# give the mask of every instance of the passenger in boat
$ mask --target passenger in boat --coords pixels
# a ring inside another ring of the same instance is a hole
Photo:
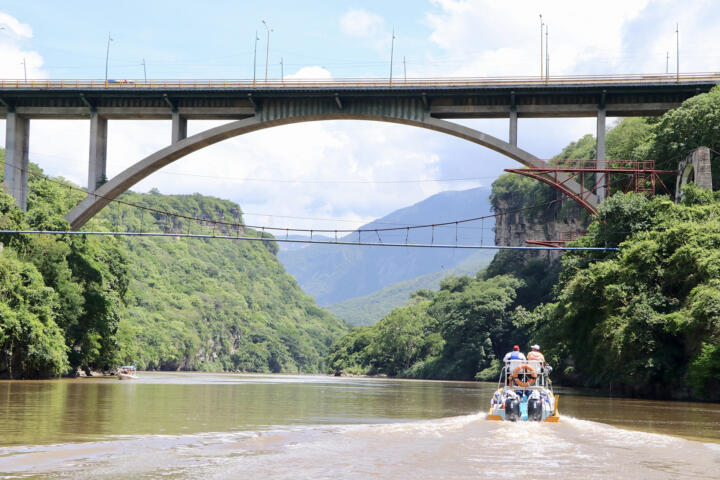
[[[530,361],[539,361],[543,363],[545,363],[545,359],[543,354],[540,351],[540,347],[536,344],[531,346],[531,351],[527,356],[527,360]]]
[[[525,361],[526,359],[525,355],[521,352],[518,345],[514,345],[512,351],[507,353],[504,358],[504,362],[506,362],[506,363],[511,360],[518,360]]]

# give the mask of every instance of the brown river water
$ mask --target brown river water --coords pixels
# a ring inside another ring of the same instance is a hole
[[[495,384],[304,376],[140,372],[138,380],[122,381],[112,378],[36,381],[0,381],[0,478],[155,478],[178,479],[212,478],[275,479],[466,479],[491,478],[506,479],[620,478],[645,479],[684,478],[720,479],[720,405],[606,398],[558,388],[561,421],[557,424],[491,422],[484,418]]]

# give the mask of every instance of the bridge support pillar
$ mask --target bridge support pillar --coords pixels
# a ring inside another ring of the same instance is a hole
[[[181,140],[185,139],[187,136],[187,118],[180,115],[178,111],[172,111],[172,128],[171,143],[174,144]]]
[[[14,112],[8,112],[6,118],[6,143],[4,175],[4,181],[7,186],[9,194],[13,196],[17,204],[23,211],[27,210],[28,169],[29,165],[29,119]]]
[[[597,118],[597,150],[596,157],[598,161],[597,168],[602,169],[606,168],[605,136],[606,130],[606,111],[604,106],[598,107]],[[596,176],[596,183],[597,187],[596,194],[599,201],[604,200],[609,194],[609,186],[606,175],[598,173]]]
[[[107,152],[107,118],[102,117],[95,112],[91,112],[89,163],[88,178],[88,192],[93,192],[107,180],[106,174]]]
[[[517,146],[517,125],[518,119],[517,110],[513,108],[510,112],[509,121],[509,143],[514,146]]]

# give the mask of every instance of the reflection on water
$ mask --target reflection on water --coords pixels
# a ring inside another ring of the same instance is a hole
[[[142,373],[137,381],[121,382],[112,378],[0,383],[0,475],[35,474],[48,477],[120,478],[146,475],[173,478],[225,478],[241,470],[247,478],[368,478],[475,478],[479,476],[561,478],[573,473],[582,477],[606,478],[613,475],[660,478],[677,474],[698,478],[713,478],[720,462],[720,444],[707,444],[669,436],[676,435],[713,442],[720,442],[720,405],[712,404],[662,402],[582,396],[561,390],[561,424],[515,424],[488,422],[484,415],[494,384],[410,381],[334,377]],[[602,470],[587,470],[587,465],[603,465]],[[604,423],[634,430],[616,429]]]

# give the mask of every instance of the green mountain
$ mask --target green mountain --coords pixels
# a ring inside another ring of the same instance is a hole
[[[407,303],[410,299],[412,293],[421,290],[437,290],[444,278],[451,276],[474,275],[490,263],[492,254],[487,251],[479,251],[463,260],[454,267],[444,270],[435,272],[392,284],[370,294],[360,297],[350,299],[327,306],[328,310],[347,323],[353,326],[365,326],[374,324],[394,309]]]
[[[128,259],[130,279],[127,297],[127,315],[120,324],[119,335],[123,360],[154,369],[185,369],[290,372],[316,372],[321,370],[328,347],[347,328],[326,311],[318,308],[313,300],[302,292],[293,277],[287,274],[276,257],[277,245],[271,242],[169,238],[144,238],[121,237],[120,242]],[[162,211],[179,212],[204,219],[242,221],[240,207],[232,202],[199,195],[179,195],[141,194],[129,192],[122,196],[123,201]],[[212,233],[212,227],[183,222],[155,213],[151,215],[125,205],[113,204],[105,209],[100,217],[111,224],[149,231]],[[260,233],[248,229],[240,233],[246,236],[260,237]],[[218,228],[216,234],[231,233]]]
[[[236,370],[259,372],[319,372],[325,368],[325,358],[331,344],[347,330],[347,326],[304,294],[276,258],[277,246],[273,241],[251,241],[167,238],[0,235],[0,377],[29,378],[61,374],[80,368],[86,370],[107,369],[122,363],[135,363],[139,368],[158,369]],[[156,210],[141,210],[125,204],[111,204],[85,227],[92,230],[212,233],[213,227],[184,221],[156,212],[167,211],[210,220],[242,220],[241,207],[231,202],[201,195],[172,195],[125,193],[121,200]],[[63,179],[45,180],[38,176],[42,172],[32,164],[27,212],[18,211],[11,197],[0,191],[0,229],[69,230],[63,214],[85,195]],[[261,238],[261,233],[246,229],[242,235]],[[231,233],[218,228],[215,233]]]
[[[319,305],[324,306],[372,293],[392,284],[449,268],[473,254],[471,250],[380,247],[370,246],[353,246],[312,245],[302,248],[280,250],[279,257],[288,272],[295,276],[304,291],[315,298]],[[479,217],[490,214],[490,190],[487,186],[461,191],[448,191],[439,193],[408,207],[400,209],[361,227],[361,229],[376,229],[432,224]],[[494,245],[494,217],[482,221],[432,228],[376,232],[368,232],[360,239],[367,242],[433,244],[475,244]],[[357,241],[358,233],[352,233],[342,238],[348,241]]]

